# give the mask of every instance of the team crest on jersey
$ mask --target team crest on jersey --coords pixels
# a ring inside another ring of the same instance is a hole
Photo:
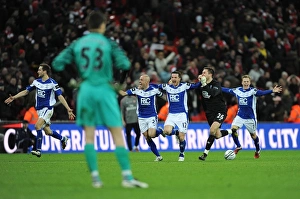
[[[207,91],[202,91],[202,96],[207,99],[209,99],[211,95],[209,95]]]

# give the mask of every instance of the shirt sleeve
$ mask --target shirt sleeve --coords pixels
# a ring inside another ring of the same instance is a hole
[[[197,87],[201,86],[201,83],[199,82],[195,83],[186,83],[186,84],[188,88],[187,90],[194,89],[199,88]]]
[[[228,88],[222,87],[222,92],[229,93],[230,93],[230,88]]]
[[[133,88],[132,88],[126,91],[127,95],[130,96],[135,95],[137,90],[139,90],[135,87]]]
[[[109,40],[112,47],[112,54],[113,64],[116,68],[125,70],[129,70],[130,68],[130,62],[128,58],[124,52],[115,41],[111,40]]]
[[[163,94],[158,88],[157,90],[157,94],[156,95],[160,97],[164,96],[163,95]]]
[[[27,90],[30,92],[31,91],[35,89],[37,87],[35,85],[37,81],[35,80],[34,80],[31,85],[27,86],[26,89]]]
[[[261,90],[257,90],[256,94],[254,95],[259,96],[261,96],[270,94],[274,91],[270,90],[261,91],[263,90]]]
[[[73,55],[73,46],[75,45],[75,41],[74,41],[67,47],[57,55],[54,59],[52,63],[52,68],[57,71],[61,71],[64,70],[65,66],[72,63],[74,58]]]

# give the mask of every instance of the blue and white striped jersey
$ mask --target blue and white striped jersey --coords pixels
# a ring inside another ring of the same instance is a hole
[[[58,84],[54,79],[50,78],[43,82],[41,78],[34,80],[32,84],[26,87],[26,90],[31,91],[35,89],[36,89],[36,104],[35,106],[37,110],[39,110],[46,107],[51,108],[56,102],[55,96],[58,96],[62,94],[62,92]]]
[[[137,101],[137,114],[139,118],[146,118],[153,117],[157,117],[156,102],[156,96],[163,96],[163,93],[157,88],[152,87],[154,86],[149,86],[145,91],[137,88],[133,88],[126,91],[127,94],[130,95],[136,95],[138,100]]]
[[[222,91],[228,93],[232,94],[232,95],[236,96],[236,97],[238,101],[238,106],[239,106],[237,115],[244,119],[255,119],[256,121],[256,108],[257,96],[261,96],[269,94],[273,93],[272,92],[272,90],[264,90],[266,91],[259,90],[255,88],[251,87],[248,89],[243,89],[243,87],[239,87],[231,89],[222,87]]]
[[[187,83],[182,83],[182,82],[177,86],[166,84],[162,84],[158,85],[158,89],[159,88],[166,91],[167,97],[169,104],[169,113],[188,113],[188,107],[187,102],[188,98],[187,94],[187,90],[198,88],[200,85],[200,83],[199,82],[195,84]]]

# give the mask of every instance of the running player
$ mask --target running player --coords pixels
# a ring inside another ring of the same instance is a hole
[[[62,94],[62,92],[59,86],[55,80],[49,77],[51,70],[50,65],[43,63],[39,65],[38,74],[39,78],[33,81],[31,85],[27,86],[26,89],[13,96],[11,96],[5,100],[5,103],[10,104],[14,100],[20,97],[26,96],[30,91],[36,90],[36,102],[35,107],[38,113],[38,120],[35,125],[35,128],[37,132],[36,141],[36,150],[31,150],[31,154],[41,158],[42,142],[43,137],[42,130],[44,130],[46,135],[48,135],[60,140],[62,145],[62,149],[65,149],[67,142],[68,138],[64,136],[64,137],[57,133],[58,132],[50,130],[50,124],[51,124],[50,120],[52,116],[54,111],[53,106],[56,102],[55,95],[68,111],[69,119],[74,119],[75,117],[71,108],[70,108]]]

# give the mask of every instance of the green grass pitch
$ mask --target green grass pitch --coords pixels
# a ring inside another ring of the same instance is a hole
[[[223,159],[224,151],[212,151],[205,162],[199,161],[198,156],[203,152],[186,152],[185,162],[178,162],[178,152],[162,152],[161,154],[165,159],[161,162],[154,162],[155,156],[150,152],[134,152],[130,153],[132,169],[135,177],[148,183],[150,187],[146,189],[126,189],[121,187],[121,179],[120,170],[113,153],[98,153],[98,159],[101,177],[104,183],[104,188],[96,189],[91,186],[91,181],[83,153],[77,154],[43,154],[40,159],[30,154],[0,154],[0,199],[83,199],[87,198],[115,199],[123,198],[128,199],[194,199],[198,198],[205,199],[278,199],[286,198],[295,199],[300,197],[300,151],[262,151],[260,159],[253,159],[254,151],[241,151],[235,160],[227,160]]]

